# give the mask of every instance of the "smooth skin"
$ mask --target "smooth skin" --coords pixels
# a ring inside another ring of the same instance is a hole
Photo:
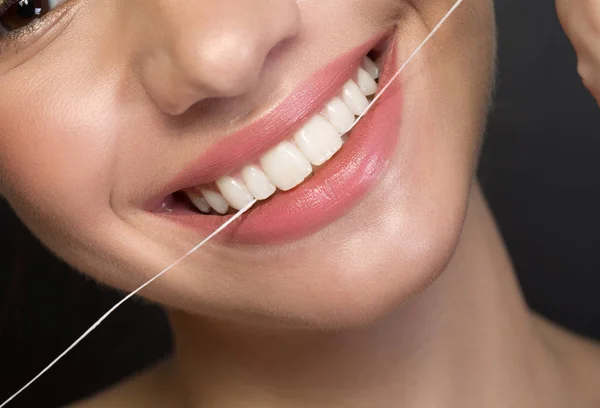
[[[143,294],[165,307],[175,336],[175,351],[165,362],[73,407],[291,408],[300,407],[588,408],[600,405],[600,348],[531,314],[523,302],[508,255],[474,175],[493,84],[496,33],[491,0],[467,0],[399,78],[404,100],[398,147],[385,174],[369,194],[345,215],[311,236],[281,245],[243,246],[214,241]],[[0,191],[27,226],[60,257],[98,281],[123,290],[132,290],[200,241],[199,235],[144,210],[141,206],[191,160],[213,143],[264,114],[325,63],[386,29],[393,28],[398,63],[403,61],[454,3],[449,0],[72,0],[51,16],[31,38],[1,49],[0,65]],[[587,70],[580,70],[593,93],[596,88],[590,33],[573,23],[565,25]],[[567,20],[600,18],[588,10]],[[573,7],[585,9],[591,0],[571,0]]]
[[[595,0],[558,0],[556,4],[558,15],[562,25],[567,35],[575,48],[578,58],[578,71],[585,85],[595,98],[600,105],[600,2]]]

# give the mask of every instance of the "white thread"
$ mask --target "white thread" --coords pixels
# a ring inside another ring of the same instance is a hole
[[[258,200],[254,200],[245,207],[239,211],[216,230],[181,257],[159,273],[132,292],[127,295],[110,309],[65,350],[26,384],[0,405],[0,408],[4,407],[25,390],[50,369],[102,323],[107,318],[123,304],[138,293],[185,259],[200,248],[207,242],[222,231],[252,207]],[[433,36],[462,2],[464,0],[458,0],[413,52],[370,103],[366,109],[354,122],[348,131],[354,128],[358,121],[362,119],[381,96],[389,87],[414,57]]]
[[[223,230],[237,219],[245,212],[251,208],[258,200],[254,200],[245,207],[239,211],[216,230],[189,251],[158,274],[150,279],[125,297],[116,304],[101,317],[73,343],[38,374],[8,399],[0,405],[0,408],[5,406],[33,383],[52,367],[94,330],[117,309],[124,303],[178,264],[201,247],[207,242]]]
[[[356,119],[347,132],[353,129],[358,122],[360,120],[367,114],[375,103],[381,96],[387,90],[408,64],[420,51],[435,34],[450,16],[463,1],[464,0],[457,0],[455,3],[432,30],[428,35],[415,49],[408,58],[375,97],[360,116]]]

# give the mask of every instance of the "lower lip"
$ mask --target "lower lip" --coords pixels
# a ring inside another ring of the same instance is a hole
[[[344,215],[370,191],[382,177],[386,170],[397,145],[402,101],[402,95],[397,85],[392,85],[369,112],[353,129],[341,150],[309,179],[290,191],[278,193],[264,202],[260,202],[219,235],[219,240],[244,244],[277,244],[296,240],[315,232]],[[188,212],[168,214],[170,218],[204,234],[213,232],[232,216],[216,216]],[[394,53],[390,52],[379,84],[385,84],[394,73],[395,62]]]

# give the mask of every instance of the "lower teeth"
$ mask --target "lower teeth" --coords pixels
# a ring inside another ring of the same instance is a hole
[[[291,140],[284,141],[263,155],[259,163],[245,167],[237,174],[219,179],[214,185],[192,188],[184,191],[190,201],[198,211],[204,214],[217,214],[222,215],[239,210],[256,198],[260,200],[264,200],[277,193],[276,189],[286,191],[293,189],[312,176],[315,170],[321,167],[339,150],[348,139],[351,127],[358,116],[363,113],[373,99],[377,89],[378,67],[366,56],[365,63],[358,70],[354,80],[350,80],[344,85],[340,97],[333,98],[324,111],[307,121]]]

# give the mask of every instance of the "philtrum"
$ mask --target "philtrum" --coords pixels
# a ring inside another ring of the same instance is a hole
[[[64,351],[20,389],[4,402],[0,406],[0,408],[4,407],[25,390],[50,369],[102,323],[106,319],[123,304],[138,293],[184,260],[225,229],[246,212],[258,201],[254,200],[240,210],[216,230],[182,256],[159,273],[144,283],[126,296],[112,307]],[[421,50],[464,0],[457,0],[451,8],[431,31],[425,39],[419,44],[408,58],[377,94],[366,109],[354,122],[349,130],[350,130],[368,113],[371,108],[396,79],[408,64]]]

